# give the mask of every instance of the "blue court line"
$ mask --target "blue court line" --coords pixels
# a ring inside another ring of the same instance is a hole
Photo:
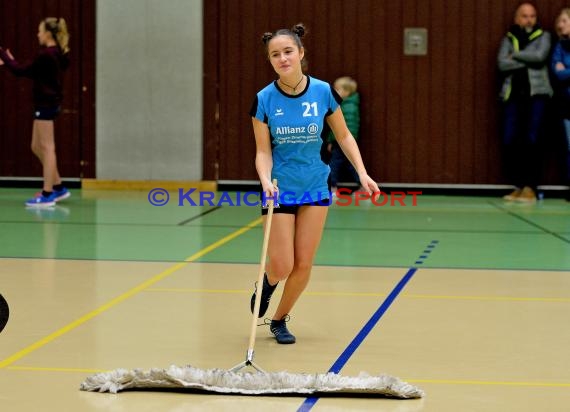
[[[417,270],[417,268],[410,268],[405,275],[387,297],[382,304],[364,326],[331,367],[328,372],[339,373],[354,353],[374,327],[390,306],[398,295],[413,276]],[[317,401],[318,401],[319,397],[308,397],[299,408],[297,412],[305,412],[310,411]]]
[[[328,372],[338,374],[375,326],[393,302],[417,271],[417,267],[411,267],[404,276],[394,288],[381,305],[376,311],[331,367]],[[296,412],[307,412],[311,410],[318,400],[318,396],[307,397]],[[427,247],[432,251],[440,241],[433,239]],[[424,260],[417,260],[415,264],[422,264]],[[420,256],[420,259],[424,259],[429,256]]]

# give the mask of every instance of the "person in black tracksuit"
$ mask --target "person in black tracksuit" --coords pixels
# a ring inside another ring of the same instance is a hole
[[[41,47],[39,53],[31,63],[23,64],[19,62],[14,58],[9,49],[0,48],[0,63],[17,76],[27,77],[33,80],[34,121],[31,148],[42,164],[43,168],[43,191],[25,203],[27,207],[47,207],[54,206],[56,202],[69,197],[70,193],[62,184],[57,165],[54,136],[54,121],[60,112],[63,96],[63,73],[69,67],[68,48],[69,36],[65,20],[61,18],[48,17],[40,22],[37,37]]]

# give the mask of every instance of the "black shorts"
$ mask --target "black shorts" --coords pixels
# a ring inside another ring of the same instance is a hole
[[[274,208],[274,214],[291,214],[296,215],[298,211],[301,206],[315,206],[328,207],[333,202],[329,199],[319,199],[318,201],[299,204],[291,204],[285,205],[281,204]],[[327,179],[327,186],[330,194],[331,188],[331,178],[330,173]],[[262,215],[267,215],[268,209],[262,205],[261,211]],[[262,195],[260,192],[260,199]]]
[[[323,199],[318,201],[300,204],[288,205],[284,205],[280,204],[278,207],[274,207],[274,214],[291,214],[296,215],[298,211],[301,206],[315,206],[328,207],[331,203],[329,199]],[[262,207],[261,211],[262,215],[268,215],[268,208]]]
[[[35,108],[34,111],[34,119],[37,120],[54,120],[58,116],[61,111],[61,106],[56,106],[58,107],[40,108]]]

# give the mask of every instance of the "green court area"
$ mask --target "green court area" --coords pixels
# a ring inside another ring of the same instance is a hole
[[[343,207],[336,203],[331,206],[324,234],[316,260],[316,265],[388,267],[477,268],[487,269],[570,270],[570,203],[560,199],[545,199],[533,205],[504,202],[499,197],[417,196],[417,205],[413,206],[410,197],[404,204],[374,206],[369,200]],[[151,261],[180,261],[242,227],[252,223],[251,229],[198,260],[203,262],[258,263],[262,236],[258,207],[245,206],[215,205],[192,206],[186,201],[183,206],[178,206],[178,193],[172,191],[169,203],[161,207],[151,205],[146,191],[116,191],[72,190],[72,197],[49,209],[26,209],[22,203],[34,194],[30,189],[0,189],[0,258],[36,258]],[[438,246],[424,262],[416,263],[419,254],[433,240],[439,241]],[[192,198],[199,204],[199,197],[193,193]],[[235,191],[229,197],[236,199]]]

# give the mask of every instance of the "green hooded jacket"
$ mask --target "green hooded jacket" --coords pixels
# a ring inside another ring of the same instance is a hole
[[[359,94],[360,93],[356,92],[351,95],[345,98],[341,104],[341,108],[348,128],[356,140],[358,138],[360,126],[360,99]],[[336,140],[334,135],[331,130],[328,137],[328,142],[331,143]]]

